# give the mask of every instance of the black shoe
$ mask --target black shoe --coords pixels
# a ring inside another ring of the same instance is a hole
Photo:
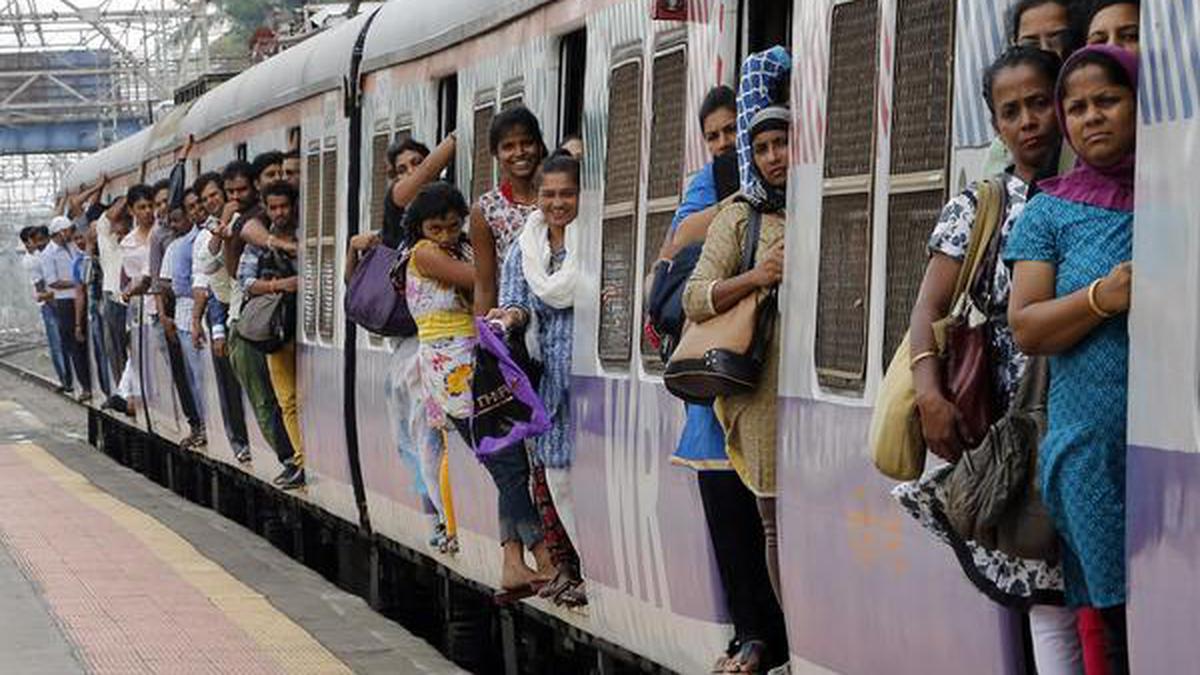
[[[54,389],[55,393],[62,394],[70,394],[74,388],[72,386],[64,385],[60,385]]]
[[[179,445],[183,449],[197,448],[205,446],[207,442],[205,429],[199,426],[192,429],[191,433],[181,441]]]
[[[251,449],[247,446],[245,446],[240,449],[235,451],[235,459],[240,463],[248,463],[252,460]]]
[[[282,481],[279,483],[279,487],[285,490],[296,489],[306,485],[305,471],[303,467],[293,466],[288,471],[283,477]]]
[[[120,413],[128,414],[128,404],[121,396],[113,395],[108,398],[101,406],[100,410],[113,410]]]
[[[280,486],[294,468],[291,458],[283,462],[283,469],[272,481],[273,485]]]

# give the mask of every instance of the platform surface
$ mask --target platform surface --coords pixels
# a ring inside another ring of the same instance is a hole
[[[276,549],[255,534],[209,510],[190,503],[109,459],[84,443],[85,413],[80,407],[5,372],[0,372],[0,673],[70,674],[77,673],[463,673],[425,642]]]

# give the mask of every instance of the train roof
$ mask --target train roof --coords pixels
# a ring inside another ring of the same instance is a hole
[[[135,169],[147,158],[178,146],[189,133],[201,140],[228,127],[317,94],[339,88],[348,72],[353,46],[370,13],[364,13],[300,43],[222,83],[189,105],[178,107],[154,125],[78,161],[67,173],[65,185],[72,189],[97,179],[101,174],[116,175]],[[553,0],[391,0],[380,8],[365,42],[362,72],[369,72],[424,57],[507,22]]]
[[[71,166],[64,178],[64,185],[69,189],[75,189],[82,185],[92,183],[103,174],[116,176],[140,167],[153,136],[153,127],[147,127],[125,138],[102,150],[85,157]]]
[[[550,0],[392,0],[380,9],[368,35],[364,49],[362,72],[370,72],[423,57],[507,22],[542,5],[549,4]]]

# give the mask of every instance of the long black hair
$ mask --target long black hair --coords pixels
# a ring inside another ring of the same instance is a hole
[[[407,247],[413,247],[425,237],[422,226],[425,221],[454,213],[464,219],[470,212],[465,199],[456,187],[445,181],[436,181],[423,187],[407,207],[404,216],[404,225]],[[462,240],[466,241],[466,232],[461,234]]]

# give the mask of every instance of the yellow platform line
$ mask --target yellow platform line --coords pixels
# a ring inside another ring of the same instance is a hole
[[[42,448],[28,442],[1,448],[13,451],[39,471],[83,502],[108,516],[144,544],[159,559],[189,584],[202,593],[288,673],[321,675],[353,672],[306,631],[274,607],[266,598],[231,575],[220,566],[197,551],[191,544],[157,520],[109,495],[95,486],[84,476],[70,469]]]

